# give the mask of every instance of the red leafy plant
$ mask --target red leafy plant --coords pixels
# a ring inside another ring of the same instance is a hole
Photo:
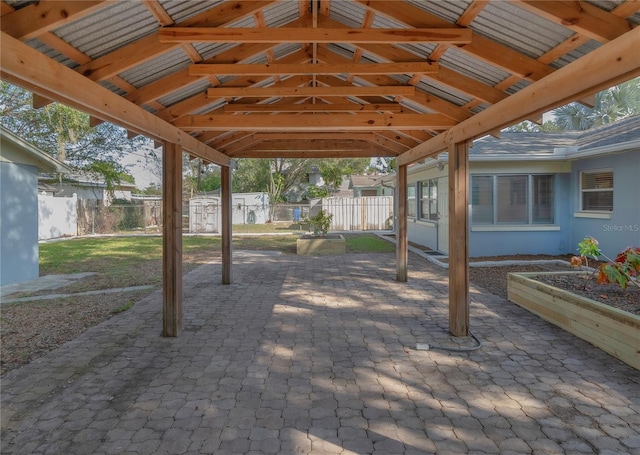
[[[597,274],[597,284],[604,284],[613,283],[618,285],[624,290],[630,284],[640,287],[638,280],[638,276],[640,272],[640,247],[628,247],[619,253],[613,260],[603,254],[599,248],[599,243],[594,237],[585,237],[582,241],[578,243],[578,250],[581,256],[572,256],[570,263],[571,267],[581,268],[583,264],[587,267],[589,258],[597,261],[600,256],[607,261],[603,263],[590,274],[587,274],[585,278],[584,289],[587,289],[589,280]]]

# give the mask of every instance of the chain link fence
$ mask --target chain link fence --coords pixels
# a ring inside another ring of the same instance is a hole
[[[162,226],[162,201],[145,201],[141,204],[122,204],[106,206],[99,204],[97,200],[78,200],[78,235],[103,234],[130,232],[159,232]]]

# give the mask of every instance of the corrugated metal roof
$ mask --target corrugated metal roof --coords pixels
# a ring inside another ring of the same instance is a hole
[[[361,28],[365,14],[365,8],[358,4],[344,1],[335,1],[331,3],[331,7],[329,17],[342,23],[354,28]]]
[[[419,8],[429,12],[452,23],[456,23],[461,14],[467,9],[471,2],[470,0],[441,1],[439,0],[435,1],[419,0],[409,0],[408,2]]]
[[[53,30],[56,35],[93,59],[99,57],[157,32],[159,23],[141,1],[119,1],[108,5],[96,12],[76,18],[66,25]],[[496,0],[486,4],[470,26],[474,32],[535,59],[575,34],[572,30],[519,7],[518,3]],[[440,59],[440,65],[493,87],[511,75],[497,66],[475,57],[461,48],[450,46]],[[191,61],[179,45],[173,50],[122,72],[120,76],[136,87],[142,87],[189,65]],[[220,0],[157,0],[177,25],[224,2]],[[470,5],[472,0],[407,0],[410,4],[454,24]],[[329,4],[330,18],[350,27],[361,28],[368,8],[358,1],[332,0]],[[268,27],[284,26],[300,17],[300,1],[284,0],[268,5],[261,11]],[[415,88],[459,106],[466,105],[473,97],[425,76]],[[204,78],[196,83],[183,87],[157,101],[167,107],[194,96],[201,96],[211,83]],[[234,49],[245,49],[252,44],[215,43],[193,43],[194,47],[205,60]],[[74,68],[79,64],[36,39],[27,40],[28,45],[68,67]],[[393,45],[418,57],[413,60],[427,60],[437,45],[432,43],[407,43]],[[591,41],[552,63],[553,68],[560,68],[596,49],[601,43]],[[356,47],[348,43],[333,43],[326,46],[328,50],[349,60],[353,59]],[[374,14],[373,28],[406,28],[406,25],[383,14]],[[283,43],[272,48],[276,59],[281,59],[301,49],[301,44]],[[587,0],[592,5],[609,12],[622,4],[625,0]],[[256,27],[255,15],[249,14],[226,27]],[[243,63],[267,63],[266,53],[262,52],[244,59]],[[505,91],[510,94],[526,88],[530,83],[522,79]],[[387,60],[364,51],[361,62],[386,62]],[[198,109],[199,114],[225,104],[220,100],[213,100],[209,104]],[[237,75],[219,77],[220,81],[228,86],[238,85]],[[107,82],[101,82],[102,86],[120,95],[125,94],[121,88]],[[242,78],[261,81],[254,86],[266,86],[274,83],[274,78]],[[7,4],[19,8],[34,2],[22,0],[6,0]],[[428,107],[406,101],[411,108],[419,112],[431,112]],[[410,75],[396,75],[392,78],[403,84],[408,84]],[[354,85],[371,85],[371,82],[356,77],[353,81]],[[373,76],[365,78],[384,85],[385,77]],[[473,108],[472,112],[480,112],[489,106],[482,104]],[[633,15],[635,23],[640,23],[640,12]],[[346,80],[347,74],[336,75],[339,80]],[[315,4],[309,0],[303,7]],[[230,58],[228,63],[233,63],[236,59]],[[148,105],[143,108],[153,111]],[[283,74],[281,80],[288,79]]]
[[[232,43],[193,43],[194,47],[198,52],[204,60],[206,60],[231,49],[238,46],[238,44]]]
[[[78,64],[69,58],[65,56],[36,39],[31,39],[24,42],[29,46],[44,54],[48,57],[62,64],[71,68],[74,68],[78,66]]]
[[[504,71],[493,65],[491,65],[464,52],[455,47],[449,47],[438,62],[443,66],[458,72],[489,85],[493,86],[509,76],[508,72]]]
[[[180,0],[159,0],[160,4],[171,17],[174,21],[177,24],[217,5],[224,2],[221,0],[192,0],[188,1]]]
[[[188,67],[192,62],[182,49],[179,48],[164,54],[143,64],[130,69],[120,74],[121,77],[133,85],[138,88],[169,75],[174,72]]]
[[[301,50],[301,45],[297,43],[287,43],[289,44],[284,44],[276,46],[273,50],[274,55],[276,59],[280,59],[285,57],[288,55],[292,54]]]
[[[432,80],[423,79],[415,86],[420,90],[436,96],[452,103],[458,106],[461,106],[472,100],[472,98],[459,92],[454,91],[449,87],[439,84]]]
[[[557,68],[562,67],[585,55],[601,46],[601,44],[594,40],[590,40],[590,41],[553,62],[552,66]]]
[[[490,2],[481,12],[470,25],[471,29],[484,36],[490,37],[494,40],[533,58],[539,57],[574,34],[574,32],[568,29],[522,9],[508,2]]]
[[[158,100],[159,103],[165,106],[170,106],[178,102],[195,95],[203,93],[210,85],[208,79],[204,78],[196,83],[194,83],[182,88]]]
[[[116,3],[68,24],[55,30],[55,34],[89,56],[94,59],[111,52],[123,46],[134,42],[145,36],[156,32],[158,28],[158,23],[145,6],[141,3],[127,1]]]
[[[38,0],[4,0],[4,4],[5,3],[11,6],[15,9],[17,10],[29,5],[29,4],[38,3]]]
[[[264,16],[265,22],[268,27],[276,27],[285,25],[299,18],[300,17],[299,10],[299,6],[297,2],[289,1],[277,3],[264,9]]]

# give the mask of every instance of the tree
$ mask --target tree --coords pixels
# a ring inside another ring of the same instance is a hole
[[[584,130],[605,124],[611,123],[624,118],[640,114],[640,78],[635,78],[596,94],[593,109],[578,103],[571,103],[554,110],[555,122],[558,127],[563,130]]]
[[[213,192],[219,190],[221,185],[221,175],[219,166],[212,164],[204,164],[202,159],[198,158],[191,160],[186,156],[183,162],[184,189],[191,194]]]
[[[369,167],[371,161],[367,158],[356,158],[354,159],[347,158],[343,159],[332,159],[318,160],[317,165],[320,173],[325,183],[325,187],[328,189],[338,189],[342,184],[343,178],[347,176],[361,174]]]
[[[0,121],[2,125],[31,142],[39,148],[76,169],[100,174],[109,188],[119,183],[126,170],[120,163],[120,159],[126,154],[138,150],[149,140],[139,136],[128,140],[126,130],[107,122],[94,127],[89,126],[89,115],[59,103],[52,103],[39,109],[32,109],[32,93],[3,81],[2,80],[0,94]]]
[[[506,129],[507,132],[524,132],[522,133],[531,132],[556,132],[562,130],[552,121],[547,121],[540,125],[526,120],[519,123],[511,126]]]

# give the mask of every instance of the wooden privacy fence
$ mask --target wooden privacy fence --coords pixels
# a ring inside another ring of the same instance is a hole
[[[389,230],[393,228],[393,196],[373,196],[369,197],[362,197],[352,198],[334,197],[324,198],[322,201],[322,208],[326,213],[334,215],[333,217],[330,229],[333,231],[344,231]]]

